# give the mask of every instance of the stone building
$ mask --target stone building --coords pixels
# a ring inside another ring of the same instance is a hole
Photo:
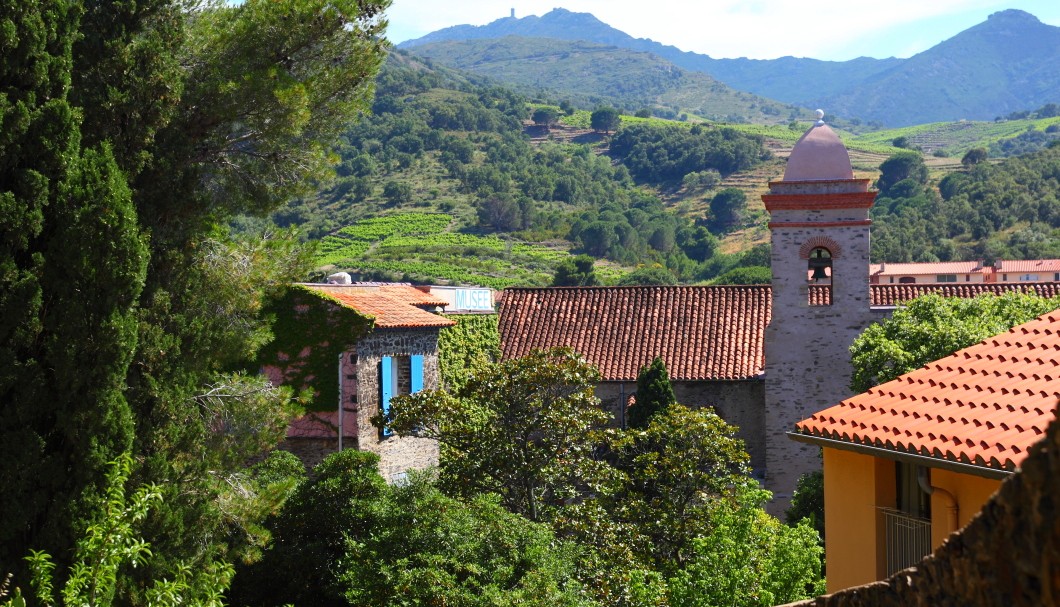
[[[295,286],[290,302],[291,316],[280,320],[280,325],[288,324],[292,328],[279,334],[271,361],[262,368],[274,383],[313,389],[323,410],[311,411],[291,424],[283,447],[297,455],[310,467],[335,450],[352,448],[370,451],[380,455],[380,472],[390,483],[401,479],[407,470],[424,468],[438,464],[438,446],[435,440],[393,434],[372,424],[371,419],[387,407],[391,397],[439,387],[438,330],[456,323],[427,310],[440,309],[447,301],[408,285],[382,284],[304,284]]]

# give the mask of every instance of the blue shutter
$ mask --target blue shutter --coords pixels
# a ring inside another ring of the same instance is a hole
[[[410,358],[410,392],[415,393],[423,390],[423,355],[412,355]]]
[[[380,387],[380,410],[384,418],[390,413],[390,401],[393,395],[394,377],[394,367],[392,357],[385,356],[381,358],[380,365],[379,381]],[[385,424],[381,430],[381,437],[389,436],[392,432]]]

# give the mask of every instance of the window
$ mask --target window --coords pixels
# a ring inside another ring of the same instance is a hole
[[[1038,274],[1022,274],[1019,278],[1020,281],[1029,281],[1036,282],[1039,278]]]
[[[941,274],[936,276],[936,282],[942,283],[953,282],[957,282],[957,276],[954,274]]]
[[[423,382],[424,372],[423,355],[393,357],[389,356],[382,356],[379,365],[380,410],[385,420],[390,414],[390,400],[396,395],[415,393],[423,390]],[[380,438],[391,436],[393,431],[385,425],[380,429]]]
[[[885,532],[886,564],[886,574],[891,575],[900,570],[915,564],[931,551],[931,527],[930,496],[920,489],[918,478],[919,467],[914,464],[896,462],[896,508],[883,508]]]

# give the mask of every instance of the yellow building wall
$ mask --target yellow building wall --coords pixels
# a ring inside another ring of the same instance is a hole
[[[930,473],[930,483],[936,489],[931,498],[932,528],[932,544],[936,548],[953,532],[965,526],[982,508],[1000,485],[1001,481],[939,469],[932,469]],[[956,529],[952,520],[951,507],[953,503],[950,494],[956,501],[957,506]]]
[[[882,549],[884,540],[882,519],[876,505],[894,506],[896,486],[894,462],[846,451],[823,448],[827,587],[829,593],[845,588],[871,582],[882,578],[885,566]]]

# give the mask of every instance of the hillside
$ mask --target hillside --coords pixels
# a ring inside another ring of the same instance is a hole
[[[510,36],[579,40],[653,54],[683,69],[706,73],[733,88],[799,107],[825,107],[830,115],[895,127],[941,121],[990,120],[1017,110],[1060,100],[1060,28],[1043,24],[1034,16],[1019,10],[1000,11],[983,22],[909,59],[883,59],[861,58],[840,62],[790,57],[769,60],[721,59],[684,51],[649,40],[636,39],[597,20],[593,15],[556,9],[540,17],[504,18],[484,26],[456,26],[401,45],[409,49],[442,42],[494,39]]]
[[[532,125],[528,101],[510,90],[472,80],[447,68],[429,65],[397,52],[380,74],[373,114],[349,129],[338,149],[337,179],[321,184],[317,194],[295,201],[272,217],[281,226],[298,225],[309,237],[320,241],[319,271],[349,270],[363,279],[472,284],[496,287],[549,284],[556,267],[573,253],[587,253],[597,259],[597,274],[611,284],[640,266],[663,268],[675,279],[687,282],[710,279],[740,264],[761,265],[761,258],[719,252],[719,237],[756,221],[755,215],[737,212],[722,225],[704,213],[663,203],[661,191],[679,189],[685,174],[699,172],[725,177],[753,169],[770,156],[760,136],[657,119],[628,118],[626,160],[606,156],[608,138],[577,127]],[[647,147],[670,158],[665,174],[633,178],[642,168]],[[716,180],[683,196],[708,196],[720,187]],[[577,113],[564,119],[587,120],[587,113]]]
[[[429,42],[413,46],[410,51],[439,63],[508,83],[530,94],[544,93],[569,100],[585,108],[608,103],[632,113],[642,108],[652,108],[656,114],[673,116],[684,111],[710,120],[729,122],[784,123],[799,117],[808,118],[811,114],[806,110],[735,90],[705,74],[680,68],[656,55],[590,42],[507,36],[499,39]]]

